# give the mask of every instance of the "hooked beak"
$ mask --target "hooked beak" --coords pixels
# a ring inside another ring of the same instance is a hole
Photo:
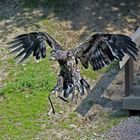
[[[51,60],[55,61],[56,59],[52,53],[51,53],[49,57],[49,61],[53,61]]]
[[[57,59],[55,57],[51,56],[49,57],[49,61],[55,61]]]

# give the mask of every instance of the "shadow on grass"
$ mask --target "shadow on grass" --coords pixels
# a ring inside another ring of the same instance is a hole
[[[103,2],[102,0],[97,1],[95,0],[83,0],[79,1],[75,0],[68,1],[64,0],[35,0],[31,1],[27,0],[22,1],[20,0],[13,0],[12,2],[8,1],[1,1],[1,4],[5,6],[5,5],[9,7],[9,11],[3,11],[8,13],[7,14],[3,13],[2,12],[0,18],[1,22],[4,19],[8,19],[10,20],[6,23],[7,25],[7,29],[9,25],[9,30],[12,30],[13,26],[18,27],[24,27],[25,29],[30,26],[42,19],[47,19],[52,18],[56,20],[63,21],[69,21],[71,22],[71,26],[73,30],[78,30],[82,28],[84,26],[86,26],[87,30],[89,30],[92,32],[103,32],[101,31],[110,32],[115,30],[115,31],[119,30],[123,32],[126,32],[126,30],[130,31],[134,31],[134,26],[139,22],[140,8],[140,2],[136,0],[132,1],[126,0],[122,1],[120,0],[116,1],[112,0],[107,0]],[[11,6],[15,6],[12,8],[16,11],[15,12],[11,11],[10,13],[10,10]],[[22,3],[20,7],[18,7],[17,1],[18,1],[18,3]]]

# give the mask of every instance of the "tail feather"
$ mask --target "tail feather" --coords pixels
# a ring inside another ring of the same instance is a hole
[[[87,94],[89,94],[91,90],[90,91],[90,86],[87,81],[86,81],[83,77],[80,81],[85,90],[86,90]]]

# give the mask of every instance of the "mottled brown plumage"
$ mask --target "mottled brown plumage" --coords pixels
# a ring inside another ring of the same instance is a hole
[[[50,56],[50,59],[57,60],[60,66],[60,72],[58,76],[58,79],[56,87],[54,89],[53,93],[59,92],[60,94],[63,93],[63,97],[59,96],[62,100],[67,101],[63,98],[67,98],[71,93],[74,99],[75,95],[75,91],[79,92],[81,96],[85,94],[85,92],[90,93],[90,87],[86,80],[81,76],[80,71],[77,66],[79,62],[80,61],[84,68],[88,68],[90,63],[91,67],[92,65],[93,70],[98,70],[106,66],[114,61],[114,60],[119,61],[123,58],[125,54],[127,54],[135,60],[138,54],[138,48],[137,50],[136,45],[131,39],[131,38],[125,35],[119,34],[107,34],[101,33],[95,34],[90,37],[84,42],[79,46],[73,49],[65,51],[48,33],[44,32],[32,32],[28,34],[23,34],[16,37],[14,39],[10,44],[13,44],[8,49],[12,49],[11,53],[15,53],[19,52],[15,58],[15,59],[20,58],[22,59],[18,62],[21,63],[27,59],[30,55],[32,55],[37,58],[35,59],[45,58],[46,56],[46,48],[45,41],[52,49]],[[53,107],[53,106],[49,96],[49,99],[52,106]],[[53,109],[53,113],[54,111],[54,107]]]

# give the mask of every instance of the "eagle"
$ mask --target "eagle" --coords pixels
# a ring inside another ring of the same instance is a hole
[[[57,93],[59,98],[67,102],[66,98],[72,95],[71,98],[75,98],[78,93],[78,96],[82,96],[86,93],[89,94],[90,92],[90,86],[80,73],[80,68],[79,70],[78,64],[81,63],[84,68],[88,69],[90,65],[94,71],[96,71],[110,64],[114,61],[121,61],[126,53],[128,55],[131,57],[135,60],[136,60],[138,54],[138,50],[136,47],[136,45],[129,36],[121,34],[99,33],[93,34],[87,39],[77,47],[68,50],[64,50],[58,42],[50,35],[46,32],[29,32],[31,33],[27,33],[16,36],[12,41],[8,43],[9,45],[10,53],[16,53],[15,59],[16,59],[20,60],[17,62],[21,63],[23,62],[32,55],[38,60],[46,57],[46,48],[47,46],[51,47],[50,55],[49,59],[57,61],[60,67],[60,70],[57,78],[57,82],[55,87],[51,94],[53,94]],[[55,113],[54,107],[50,97],[50,95],[49,94],[48,98],[51,104],[52,112]]]

